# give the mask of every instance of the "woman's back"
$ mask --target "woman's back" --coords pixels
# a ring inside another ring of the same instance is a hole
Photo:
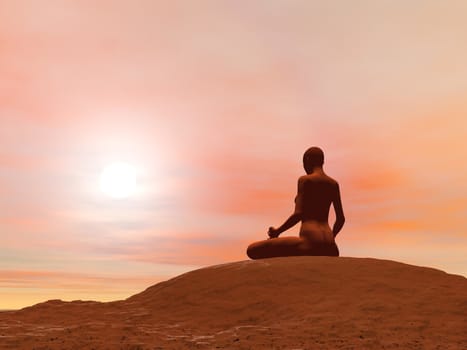
[[[295,202],[302,214],[302,221],[314,220],[321,222],[328,222],[330,205],[335,197],[337,189],[337,182],[325,174],[314,173],[301,177],[302,184],[302,188],[297,195]]]
[[[310,240],[316,243],[320,242],[325,244],[334,243],[334,236],[328,222],[329,212],[331,204],[335,200],[338,189],[337,182],[323,172],[315,172],[311,174],[303,176],[299,179],[299,188],[295,203],[296,207],[295,211],[301,213],[301,219],[302,223],[300,231],[300,237]]]

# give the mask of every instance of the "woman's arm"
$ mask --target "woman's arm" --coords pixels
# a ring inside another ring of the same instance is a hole
[[[335,238],[338,233],[339,233],[343,226],[345,222],[345,219],[342,206],[341,198],[340,193],[339,186],[337,183],[337,188],[336,195],[333,201],[333,204],[336,216],[336,220],[334,225],[333,228],[333,234]]]
[[[275,229],[274,227],[270,227],[268,232],[270,237],[272,238],[277,237],[283,232],[289,229],[301,221],[301,213],[293,213],[279,228]]]
[[[295,199],[295,209],[292,215],[278,228],[270,227],[268,233],[271,239],[272,238],[278,237],[281,233],[289,229],[301,221],[302,217],[302,208],[303,186],[304,180],[301,176],[298,181],[297,190],[297,195]]]

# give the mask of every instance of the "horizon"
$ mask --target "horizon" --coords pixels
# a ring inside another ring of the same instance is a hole
[[[267,238],[268,226],[279,226],[293,210],[298,176],[303,176],[302,155],[309,146],[319,146],[325,151],[324,171],[339,182],[346,222],[336,239],[341,256],[377,258],[434,268],[467,277],[467,216],[467,168],[461,163],[467,156],[464,140],[467,130],[467,25],[463,19],[467,4],[461,1],[368,2],[318,1],[236,3],[227,1],[186,2],[130,1],[79,3],[33,2],[0,0],[0,78],[3,82],[0,92],[0,309],[18,309],[51,299],[108,301],[123,299],[161,281],[201,267],[247,259],[246,248],[252,242]],[[125,169],[117,184],[111,182],[116,163]],[[298,235],[299,224],[281,235]],[[335,217],[331,207],[330,226]]]
[[[428,266],[422,266],[410,264],[405,263],[400,261],[385,259],[380,259],[372,257],[347,257],[339,256],[342,258],[369,259],[387,262],[396,263],[401,263],[404,265],[420,268],[426,268],[431,270],[435,270],[446,273],[445,271]],[[132,295],[131,295],[124,299],[113,300],[103,301],[108,302],[122,301],[128,298],[133,297],[138,294],[144,294],[150,287],[154,287],[158,284],[180,276],[185,274],[185,273],[172,277],[164,281],[160,281],[153,285],[143,289]],[[69,302],[92,302],[97,301],[92,299],[86,300],[77,299],[73,300],[52,299],[50,300],[45,300],[39,303],[31,305],[25,307],[35,306],[39,304],[58,301],[66,303]],[[256,260],[248,259],[247,260],[235,261],[228,262],[224,263],[201,267],[198,269],[217,267],[234,264],[245,262],[252,262]],[[7,311],[18,311],[23,308],[18,308],[16,309],[0,309],[0,312]],[[453,274],[447,273],[448,275],[453,276],[458,276],[466,278],[467,277],[459,274]],[[188,272],[193,272],[199,269],[187,271]],[[276,257],[280,259],[288,257],[286,257]],[[258,261],[262,261],[265,259],[259,259]],[[318,255],[317,258],[321,258]],[[332,258],[337,258],[335,257],[329,257]]]

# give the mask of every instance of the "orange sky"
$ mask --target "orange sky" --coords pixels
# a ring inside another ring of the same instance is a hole
[[[124,298],[157,282],[198,267],[247,258],[244,251],[249,242],[266,238],[267,227],[280,225],[292,211],[297,179],[302,173],[301,156],[312,144],[323,148],[326,155],[325,171],[340,182],[347,223],[337,239],[342,256],[373,257],[438,268],[451,273],[467,275],[467,186],[467,147],[463,146],[467,132],[467,30],[465,1],[195,1],[52,1],[0,0],[0,301],[0,309],[22,307],[51,298],[109,300]],[[138,167],[140,192],[125,200],[112,200],[99,191],[99,176],[104,166],[115,161],[126,161]],[[283,234],[297,235],[299,226]]]

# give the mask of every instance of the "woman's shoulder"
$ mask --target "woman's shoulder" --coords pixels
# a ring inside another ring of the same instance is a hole
[[[310,181],[311,182],[323,182],[331,184],[334,186],[338,187],[338,181],[331,177],[326,174],[312,174],[314,173],[305,175],[299,177],[298,182],[301,183]]]

